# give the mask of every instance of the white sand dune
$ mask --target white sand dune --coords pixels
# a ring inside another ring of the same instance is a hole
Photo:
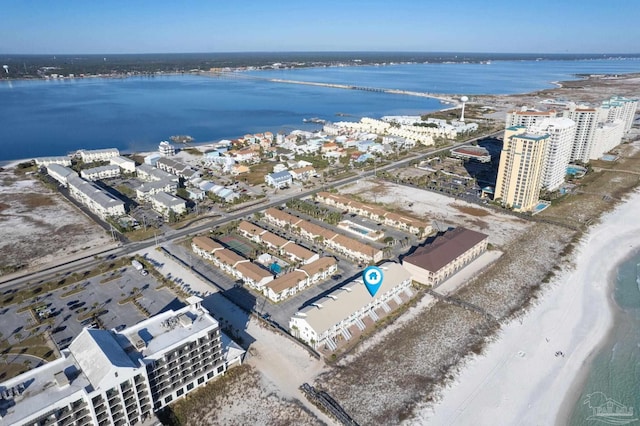
[[[601,223],[590,230],[576,250],[574,268],[560,276],[544,294],[539,303],[520,319],[514,321],[503,328],[496,341],[488,346],[485,354],[472,359],[462,368],[454,382],[442,392],[442,397],[435,405],[426,407],[409,423],[441,425],[540,425],[563,424],[579,395],[581,382],[588,371],[588,365],[612,327],[611,284],[618,264],[640,247],[640,223],[637,219],[640,208],[640,193],[636,192],[614,211],[604,216]],[[565,356],[555,356],[560,350]]]

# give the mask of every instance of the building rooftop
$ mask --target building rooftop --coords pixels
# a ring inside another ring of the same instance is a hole
[[[134,369],[138,367],[133,361],[125,352],[116,339],[115,334],[107,330],[91,329],[85,328],[71,344],[69,349],[81,369],[87,377],[94,389],[99,389],[103,388],[102,384],[106,378],[108,383],[112,382],[111,378],[117,377],[117,370],[120,368],[127,368]]]
[[[439,236],[430,244],[420,247],[412,254],[404,257],[403,261],[415,265],[432,272],[436,272],[468,250],[480,242],[488,238],[487,235],[463,227],[459,227],[450,231],[446,231],[443,235]]]
[[[274,236],[286,242],[281,246],[284,251],[298,258],[305,260],[311,259],[315,254],[311,251],[307,249],[292,242],[288,242],[282,238]]]
[[[204,236],[197,236],[192,239],[192,243],[201,249],[211,253],[215,250],[221,249],[225,248],[222,245],[208,237]]]
[[[277,294],[283,291],[297,286],[299,282],[304,281],[307,277],[305,273],[301,271],[294,271],[283,275],[266,284],[266,287],[270,289]]]
[[[109,208],[119,204],[125,205],[123,201],[116,198],[116,197],[97,186],[93,183],[85,180],[77,176],[69,176],[68,181],[69,185],[75,188],[89,198],[99,205],[104,208]]]
[[[215,250],[214,257],[218,259],[222,262],[230,266],[234,266],[239,262],[248,262],[248,260],[229,249],[225,248],[221,250]]]
[[[294,243],[289,243],[289,241],[277,235],[267,231],[263,234],[261,236],[262,241],[277,247],[289,246],[290,245]],[[288,247],[284,247],[284,251],[288,251]]]
[[[292,179],[290,172],[285,170],[280,172],[272,173],[268,176],[275,181],[282,181]]]
[[[268,232],[266,230],[250,222],[244,220],[238,225],[238,229],[247,233],[254,236],[262,235],[266,232]]]
[[[48,173],[52,172],[64,177],[72,176],[73,175],[78,176],[78,174],[72,169],[68,167],[53,163],[46,166]]]
[[[399,264],[387,262],[380,266],[383,271],[383,281],[374,298],[372,298],[361,279],[359,278],[332,292],[312,305],[304,307],[295,316],[305,318],[317,333],[321,334],[350,316],[354,313],[360,311],[368,305],[375,299],[381,298],[386,293],[404,281],[411,279],[411,274]]]
[[[262,268],[256,264],[251,262],[244,262],[237,265],[236,269],[245,277],[250,279],[254,281],[260,281],[265,278],[273,277],[272,273]]]
[[[151,199],[156,201],[161,204],[168,207],[177,206],[185,204],[185,200],[162,191],[151,196]]]
[[[326,270],[330,267],[337,264],[336,260],[331,257],[323,257],[299,268],[310,276],[312,276],[318,272]]]
[[[197,305],[189,305],[177,311],[169,310],[152,317],[124,330],[119,334],[127,340],[120,339],[120,344],[127,349],[128,357],[132,360],[136,360],[142,357],[158,358],[167,352],[177,348],[193,335],[218,327],[218,322],[203,309]]]
[[[90,387],[89,379],[76,367],[74,359],[66,349],[60,358],[1,383],[0,390],[4,392],[14,393],[15,396],[4,399],[0,397],[0,422],[7,425],[16,424],[28,417],[35,414],[48,412],[50,407],[56,402],[77,394],[79,399],[85,388]],[[67,377],[68,384],[58,385],[60,371]]]

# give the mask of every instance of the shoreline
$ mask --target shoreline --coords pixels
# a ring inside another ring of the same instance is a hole
[[[617,273],[623,264],[640,254],[640,249],[634,245],[625,257],[615,263],[609,273],[608,299],[607,299],[610,310],[612,322],[604,338],[595,346],[584,361],[585,368],[580,371],[576,376],[563,400],[557,415],[555,424],[559,426],[568,424],[572,417],[572,415],[591,373],[596,357],[602,352],[604,348],[612,345],[615,341],[614,331],[617,323],[623,314],[615,301],[614,296],[617,278]]]
[[[455,424],[494,424],[496,418],[500,418],[502,424],[566,424],[580,395],[594,358],[610,340],[616,313],[612,297],[616,271],[640,246],[640,224],[633,222],[640,205],[640,191],[636,190],[584,235],[574,256],[575,267],[564,271],[539,297],[539,302],[520,317],[503,326],[482,355],[468,358],[457,371],[453,382],[440,389],[437,403],[420,406],[412,423]],[[560,350],[565,356],[554,356]]]

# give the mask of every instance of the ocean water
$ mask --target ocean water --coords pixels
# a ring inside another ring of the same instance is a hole
[[[615,312],[614,327],[607,341],[593,360],[588,377],[571,415],[569,424],[575,426],[613,424],[640,424],[640,252],[637,252],[619,266],[613,294]],[[593,407],[605,403],[608,399],[613,406],[633,408],[633,415],[629,416],[624,415],[600,417],[593,417]],[[632,419],[636,421],[627,422]]]
[[[188,75],[140,77],[122,79],[81,79],[57,81],[0,81],[0,162],[40,156],[61,155],[83,148],[88,149],[115,147],[126,152],[155,150],[159,142],[177,134],[187,134],[202,142],[238,137],[248,133],[300,129],[317,129],[317,125],[302,123],[303,118],[317,117],[329,120],[346,119],[335,115],[341,113],[350,115],[349,120],[364,116],[378,117],[391,114],[418,114],[440,109],[443,105],[432,99],[363,91],[277,83],[256,79],[216,78]],[[413,64],[382,66],[315,68],[280,71],[260,71],[246,74],[262,77],[355,84],[363,86],[443,93],[490,94],[525,92],[551,87],[550,81],[571,79],[577,73],[617,73],[640,72],[640,59],[619,59],[615,60],[540,61],[495,61],[489,65],[475,64]]]

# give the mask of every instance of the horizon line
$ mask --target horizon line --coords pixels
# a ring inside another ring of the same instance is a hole
[[[640,52],[494,52],[488,51],[484,52],[478,51],[432,51],[402,50],[395,51],[391,50],[280,50],[240,50],[236,51],[206,51],[178,52],[109,52],[87,53],[80,52],[64,53],[19,53],[15,52],[11,53],[0,52],[2,56],[16,55],[25,56],[43,56],[58,55],[62,56],[75,55],[94,55],[98,56],[111,55],[174,55],[205,54],[265,54],[306,53],[366,53],[389,54],[453,54],[496,55],[550,55],[554,56],[569,55],[610,56],[615,55],[636,56],[640,56]]]

